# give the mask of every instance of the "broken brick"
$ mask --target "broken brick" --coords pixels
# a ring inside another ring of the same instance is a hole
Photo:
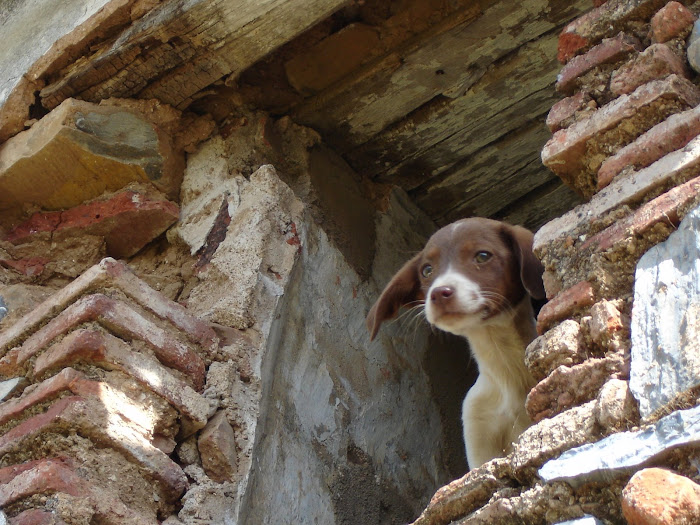
[[[217,482],[232,481],[237,469],[237,457],[234,432],[231,426],[228,422],[224,411],[219,411],[212,418],[201,433],[198,440],[198,447],[203,467],[208,476],[213,480]]]
[[[542,307],[537,319],[537,331],[541,335],[550,327],[557,322],[572,316],[578,310],[587,306],[591,306],[595,301],[595,293],[590,283],[586,281],[582,281],[561,292]]]
[[[631,54],[641,50],[641,44],[638,39],[632,36],[621,33],[612,38],[607,38],[584,54],[572,58],[562,69],[558,76],[556,86],[557,91],[571,95],[576,87],[576,80],[583,75],[597,67],[605,64],[619,62],[625,59]]]
[[[628,524],[632,525],[673,524],[683,524],[700,523],[700,485],[685,477],[664,469],[656,468],[646,468],[635,473],[622,491],[622,512]]]
[[[631,167],[636,170],[647,167],[670,152],[678,150],[685,146],[693,139],[700,134],[700,107],[696,107],[671,116],[646,132],[603,162],[598,173],[598,190],[604,188],[620,173],[627,168]]]
[[[15,227],[5,236],[5,240],[14,244],[19,244],[32,239],[38,233],[46,232],[54,234],[60,232],[67,236],[94,235],[104,237],[109,255],[122,258],[132,256],[172,225],[179,217],[179,206],[161,197],[131,190],[123,190],[106,199],[93,201],[65,211],[35,213],[25,222]]]
[[[692,25],[695,20],[695,15],[682,4],[676,1],[670,1],[651,18],[651,34],[653,42],[662,43],[678,37],[684,38],[690,32]]]
[[[87,489],[86,481],[81,477],[69,466],[63,461],[56,459],[41,459],[24,464],[21,469],[15,469],[11,477],[0,472],[0,480],[4,477],[8,479],[0,484],[0,507],[4,506],[36,494],[62,492],[75,496],[82,496]],[[0,470],[7,471],[8,467]]]
[[[552,133],[569,126],[574,120],[576,113],[587,108],[592,104],[595,108],[595,103],[586,92],[581,91],[569,97],[563,99],[554,104],[547,116],[546,124]]]
[[[640,86],[653,80],[661,79],[673,74],[683,77],[689,76],[684,62],[677,54],[664,44],[653,44],[646,49],[632,60],[615,71],[611,76],[610,87],[611,92],[617,95],[627,94],[632,92]]]
[[[42,509],[30,509],[24,511],[13,517],[8,519],[8,525],[66,525],[64,520],[63,520],[53,512],[41,510]]]

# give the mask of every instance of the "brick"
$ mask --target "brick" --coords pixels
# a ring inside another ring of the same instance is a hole
[[[81,298],[66,308],[47,324],[29,337],[22,345],[10,351],[0,361],[0,373],[13,374],[22,368],[29,359],[38,355],[57,337],[86,322],[96,321],[123,337],[142,340],[149,344],[159,361],[166,365],[182,372],[191,380],[195,389],[199,391],[204,386],[205,366],[203,360],[192,348],[146,318],[124,302],[110,298],[101,294],[93,294]]]
[[[104,106],[68,99],[29,129],[13,137],[0,147],[0,207],[6,217],[16,212],[21,213],[22,206],[33,205],[46,210],[68,209],[99,196],[106,191],[116,191],[133,182],[150,183],[174,200],[177,196],[182,175],[182,165],[171,162],[174,155],[168,138],[136,112],[115,106]]]
[[[629,525],[682,525],[696,523],[700,523],[700,485],[685,477],[664,469],[656,468],[647,468],[635,473],[622,491],[622,512]]]
[[[610,91],[616,95],[631,93],[640,86],[653,80],[662,79],[672,74],[687,78],[688,74],[685,62],[677,54],[664,44],[653,44],[628,63],[622,66],[612,74],[610,84]]]
[[[19,321],[0,333],[0,355],[19,344],[52,317],[88,292],[109,288],[116,288],[124,293],[136,303],[159,317],[168,321],[194,342],[198,343],[211,352],[218,347],[218,338],[210,325],[191,314],[181,305],[169,300],[159,292],[153,289],[132,273],[128,266],[111,258],[106,258],[89,269],[72,282],[54,294],[27,314]],[[250,341],[238,331],[227,333],[231,343],[237,342],[250,345]]]
[[[569,126],[574,120],[577,112],[582,111],[587,108],[592,109],[596,107],[595,103],[588,93],[581,91],[573,95],[563,99],[554,104],[547,115],[546,124],[552,133]]]
[[[526,399],[526,409],[533,422],[538,422],[545,418],[551,417],[573,407],[597,398],[601,387],[612,377],[620,373],[625,366],[621,355],[612,355],[604,358],[596,358],[588,359],[583,363],[570,367],[562,365],[532,388]]]
[[[644,132],[673,114],[695,106],[700,102],[700,90],[688,81],[676,75],[672,75],[665,79],[653,81],[641,86],[629,95],[623,95],[602,107],[588,118],[559,131],[547,142],[542,151],[542,162],[566,183],[585,196],[591,196],[596,186],[594,180],[600,166],[610,151],[614,152],[628,144]],[[617,135],[613,140],[609,132],[614,129]]]
[[[621,313],[618,309],[611,301],[604,300],[597,303],[590,308],[591,320],[589,324],[590,337],[593,342],[603,348],[605,348],[612,337],[623,329],[623,325]]]
[[[604,39],[601,43],[593,47],[584,54],[573,57],[562,69],[557,78],[556,88],[559,92],[571,95],[577,87],[577,79],[586,73],[605,64],[620,62],[626,59],[632,54],[641,50],[642,46],[638,39],[632,36],[621,33],[614,37]]]
[[[535,235],[533,249],[540,258],[549,245],[558,242],[565,242],[570,233],[580,226],[603,216],[623,204],[634,205],[639,202],[652,191],[682,176],[686,179],[694,174],[700,174],[700,138],[694,138],[682,149],[672,152],[647,167],[627,176],[614,179],[612,183],[595,195],[591,200],[558,218],[551,221],[540,228]],[[692,191],[689,185],[685,191]]]
[[[580,324],[572,319],[568,319],[557,325],[545,333],[539,336],[527,346],[525,354],[525,363],[529,371],[537,381],[541,381],[560,366],[572,366],[584,361],[588,356],[588,349],[583,345]]]
[[[179,206],[152,193],[123,190],[106,199],[93,201],[62,212],[37,212],[25,222],[10,230],[3,240],[16,244],[20,244],[33,239],[37,233],[63,234],[69,238],[84,235],[94,235],[103,237],[106,243],[107,253],[111,256],[123,258],[132,256],[176,222],[179,217]]]
[[[19,273],[28,277],[32,277],[40,275],[44,270],[45,266],[50,262],[50,259],[45,257],[29,257],[31,258],[11,259],[0,259],[0,266],[6,267],[16,271]]]
[[[224,411],[219,411],[212,418],[201,433],[198,440],[198,446],[203,468],[209,477],[216,482],[232,481],[237,470],[237,456],[234,432],[231,426],[228,422]]]
[[[591,237],[581,246],[581,250],[591,247],[597,252],[601,252],[614,248],[625,249],[629,251],[628,241],[634,242],[636,238],[640,238],[657,224],[662,223],[674,229],[679,225],[682,218],[679,214],[679,210],[697,201],[700,195],[700,178],[696,178],[674,188],[643,205],[633,213],[604,230]]]
[[[9,478],[0,485],[0,505],[7,505],[30,497],[37,494],[49,494],[62,493],[89,502],[94,518],[107,525],[156,525],[158,521],[129,508],[112,492],[95,485],[93,481],[82,477],[69,458],[45,458],[13,466],[0,470],[0,478],[4,477],[2,471],[11,470]],[[39,523],[63,523],[52,514],[37,509],[33,515],[25,512],[23,518],[14,522],[24,524]]]
[[[0,437],[0,455],[26,450],[26,443],[46,432],[64,432],[68,429],[99,444],[118,450],[132,462],[137,464],[153,479],[159,482],[165,494],[173,501],[181,496],[188,484],[185,474],[168,456],[153,446],[136,430],[131,425],[127,425],[123,419],[111,417],[102,404],[94,400],[87,400],[79,396],[72,396],[59,399],[44,412],[23,421]]]
[[[680,149],[687,145],[691,140],[700,134],[700,107],[696,107],[674,115],[650,129],[635,140],[604,161],[599,170],[597,183],[599,190],[609,185],[613,178],[629,167],[636,170],[646,167],[669,153]]]
[[[670,1],[651,18],[651,36],[653,42],[662,43],[678,37],[683,38],[689,33],[695,20],[695,16],[682,4],[675,1]]]
[[[25,511],[24,511],[8,520],[8,525],[65,525],[65,521],[55,514],[55,513],[38,509],[30,509]]]
[[[537,318],[537,331],[541,335],[556,322],[563,320],[571,316],[577,311],[587,306],[591,306],[595,301],[595,293],[590,283],[586,281],[582,281],[563,291],[543,306]]]
[[[98,331],[81,329],[71,333],[55,344],[37,358],[34,364],[34,375],[40,378],[50,371],[83,362],[99,365],[107,369],[117,369],[133,377],[148,389],[162,397],[180,413],[182,420],[182,434],[186,437],[205,426],[210,408],[207,401],[182,380],[176,377],[156,360],[147,355],[134,351],[129,344],[118,338]],[[2,408],[0,404],[0,425],[2,420]],[[57,375],[64,374],[65,370]]]
[[[605,429],[611,431],[627,430],[639,424],[640,416],[637,403],[629,387],[628,381],[622,379],[612,378],[601,389],[599,393],[595,409],[595,417],[597,422]]]
[[[603,38],[610,37],[631,26],[636,21],[647,21],[667,0],[610,0],[568,24],[560,34],[558,48],[558,58],[561,63],[566,63],[575,56],[584,52],[600,42]]]

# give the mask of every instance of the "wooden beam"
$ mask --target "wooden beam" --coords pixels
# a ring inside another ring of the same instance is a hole
[[[350,80],[334,87],[310,99],[292,112],[294,119],[318,130],[336,147],[352,148],[361,145],[406,115],[440,95],[457,99],[477,82],[494,63],[526,43],[556,29],[590,8],[590,2],[583,0],[565,3],[554,0],[529,0],[525,8],[522,3],[503,0],[496,2],[484,2],[485,9],[482,14],[467,10],[454,19],[460,22],[450,27],[438,27],[409,46],[373,61]]]
[[[167,0],[131,25],[116,38],[104,43],[93,54],[70,67],[57,79],[41,91],[42,104],[49,108],[54,107],[67,97],[76,96],[95,102],[108,97],[129,97],[156,98],[181,109],[187,106],[197,92],[225,76],[235,76],[272,51],[346,4],[346,0]]]

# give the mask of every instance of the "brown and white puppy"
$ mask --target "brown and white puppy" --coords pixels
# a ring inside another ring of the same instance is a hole
[[[536,337],[535,320],[530,297],[544,299],[543,268],[532,252],[533,234],[524,228],[482,218],[470,218],[455,222],[439,230],[431,237],[422,251],[405,264],[391,280],[367,316],[367,325],[373,340],[383,321],[395,317],[401,305],[422,304],[429,323],[445,331],[466,337],[479,368],[479,377],[463,401],[462,417],[467,458],[471,468],[508,453],[512,443],[531,422],[524,407],[526,395],[535,383],[524,363],[524,348]]]

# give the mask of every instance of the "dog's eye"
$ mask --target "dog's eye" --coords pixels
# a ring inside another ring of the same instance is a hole
[[[429,264],[427,264],[422,267],[421,271],[421,275],[425,278],[429,278],[433,271],[433,267]]]
[[[474,258],[475,262],[480,264],[483,263],[487,262],[492,256],[491,252],[485,251],[481,251],[477,252]]]

